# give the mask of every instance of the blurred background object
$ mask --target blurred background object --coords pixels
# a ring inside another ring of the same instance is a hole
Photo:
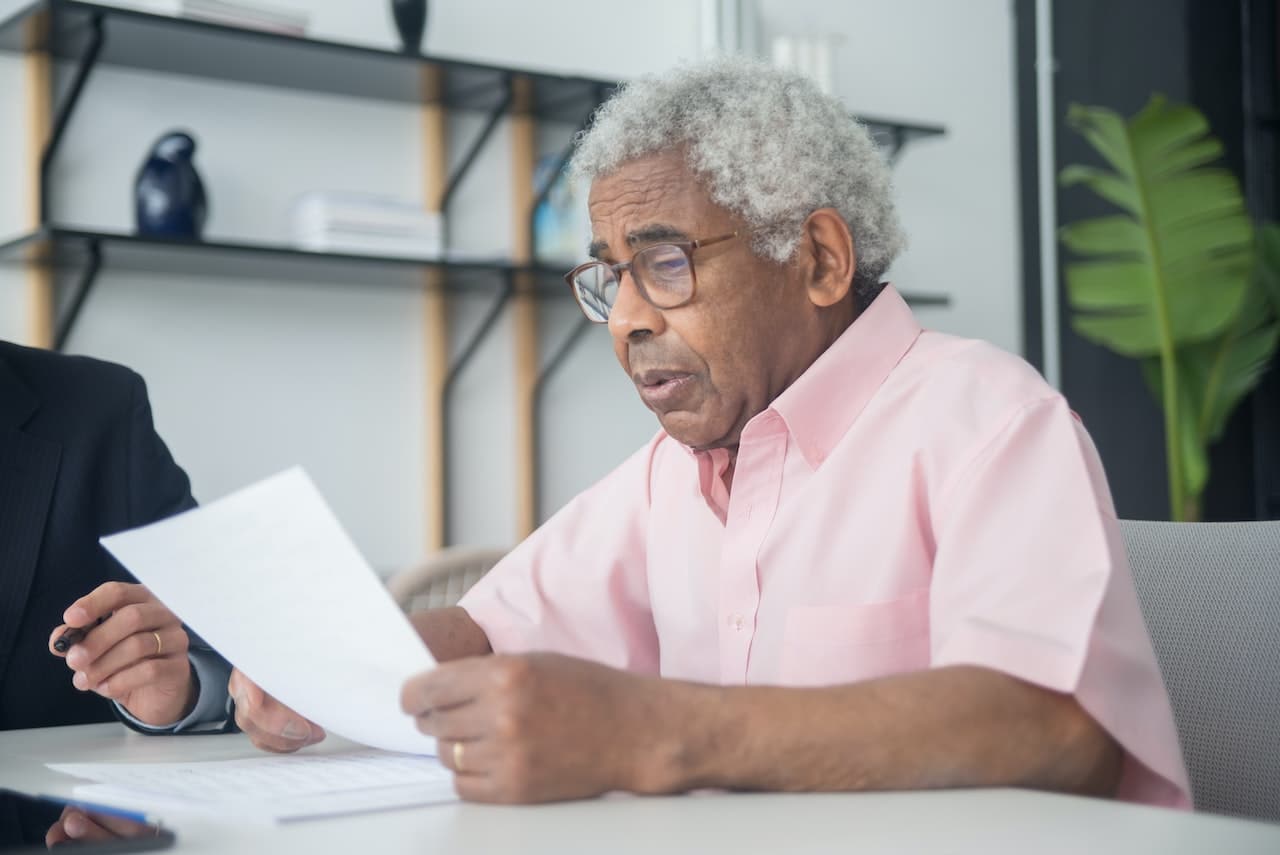
[[[811,78],[824,93],[833,93],[836,69],[836,54],[844,40],[842,36],[828,34],[811,36],[776,34],[771,39],[769,58],[774,66],[792,69]]]
[[[393,18],[400,38],[402,50],[409,54],[416,54],[420,52],[427,22],[428,8],[427,0],[390,0]]]
[[[139,235],[199,239],[209,212],[206,191],[193,161],[196,149],[195,139],[186,131],[170,131],[156,142],[138,172],[134,187],[136,227]]]
[[[1091,144],[1108,166],[1071,165],[1060,172],[1063,186],[1084,185],[1116,207],[1116,213],[1062,226],[1062,242],[1078,258],[1065,268],[1075,332],[1119,354],[1141,360],[1144,379],[1162,409],[1171,519],[1197,522],[1202,516],[1202,495],[1210,475],[1207,448],[1219,439],[1232,412],[1257,386],[1274,361],[1280,330],[1280,285],[1248,217],[1238,179],[1219,164],[1223,149],[1202,114],[1190,106],[1171,104],[1158,94],[1128,122],[1108,108],[1071,105],[1067,119]]]
[[[300,247],[314,251],[398,256],[409,258],[439,258],[443,252],[443,229],[439,213],[425,210],[421,204],[411,200],[365,193],[312,191],[299,196],[291,210],[291,229],[294,242]]]
[[[1119,4],[1096,0],[1069,2],[1020,2],[1017,8],[1030,10],[1031,20],[1019,17],[1019,104],[1044,103],[1022,85],[1036,78],[1037,65],[1051,74],[1054,106],[1049,132],[1020,123],[1020,148],[1025,152],[1048,148],[1053,156],[1045,175],[1054,176],[1066,165],[1098,162],[1095,150],[1067,121],[1070,103],[1103,106],[1123,116],[1134,116],[1156,92],[1201,111],[1222,145],[1221,166],[1239,179],[1248,216],[1255,223],[1278,220],[1276,166],[1280,144],[1277,102],[1276,0],[1130,0]],[[1151,394],[1140,362],[1121,356],[1079,335],[1071,326],[1065,288],[1059,288],[1051,305],[1038,289],[1027,289],[1026,311],[1031,318],[1057,317],[1053,326],[1028,321],[1028,353],[1034,362],[1052,348],[1060,365],[1060,386],[1089,428],[1103,458],[1120,516],[1141,519],[1168,519],[1170,511],[1163,410]],[[1201,516],[1205,521],[1280,519],[1280,373],[1273,362],[1253,393],[1244,398],[1223,427],[1221,437],[1208,451],[1209,478],[1202,493]],[[1046,196],[1053,218],[1033,217],[1052,226],[1114,213],[1113,206],[1085,188],[1065,188]],[[1035,30],[1028,22],[1049,30],[1051,55],[1037,58]],[[1024,210],[1039,210],[1040,196],[1023,171]],[[1024,239],[1036,267],[1049,256]],[[1049,281],[1048,272],[1041,272],[1036,281]],[[1052,259],[1054,269],[1069,258]]]

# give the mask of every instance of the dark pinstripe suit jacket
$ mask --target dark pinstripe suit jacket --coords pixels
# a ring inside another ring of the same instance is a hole
[[[68,604],[107,580],[136,581],[98,544],[98,537],[154,521],[195,506],[188,479],[154,429],[145,386],[139,375],[118,365],[26,348],[0,341],[0,730],[113,720],[113,706],[101,697],[73,689],[68,669],[47,651],[48,638]]]

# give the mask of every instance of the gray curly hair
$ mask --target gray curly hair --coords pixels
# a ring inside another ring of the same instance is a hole
[[[569,171],[578,182],[588,183],[639,157],[682,147],[691,171],[707,181],[712,201],[744,219],[751,231],[754,253],[782,264],[790,260],[799,244],[802,223],[813,210],[834,207],[850,227],[856,246],[855,298],[862,304],[874,297],[881,277],[906,244],[891,196],[889,167],[866,128],[836,98],[823,94],[808,78],[742,56],[724,56],[627,83],[595,113],[590,127],[578,135]]]

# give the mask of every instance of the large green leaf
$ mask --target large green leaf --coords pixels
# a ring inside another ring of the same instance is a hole
[[[1090,107],[1074,104],[1069,107],[1067,119],[1109,163],[1113,169],[1123,177],[1132,180],[1135,173],[1131,148],[1127,138],[1127,127],[1124,118],[1114,111],[1100,107]]]
[[[1220,438],[1232,412],[1254,388],[1273,360],[1280,344],[1280,252],[1268,261],[1264,250],[1259,255],[1255,275],[1240,310],[1229,329],[1213,341],[1188,345],[1178,350],[1176,360],[1178,366],[1180,417],[1184,481],[1188,495],[1195,497],[1203,488],[1208,476],[1206,446]],[[1160,358],[1153,357],[1143,360],[1143,375],[1158,401],[1164,400]],[[1280,250],[1280,231],[1269,225],[1276,243],[1274,249]]]
[[[1059,176],[1060,183],[1065,187],[1084,185],[1091,189],[1100,196],[1118,207],[1136,216],[1140,211],[1141,200],[1137,195],[1132,181],[1118,176],[1113,173],[1093,167],[1074,165],[1063,169]]]
[[[1207,444],[1219,438],[1227,420],[1241,400],[1250,393],[1270,364],[1280,342],[1280,327],[1263,286],[1258,281],[1250,290],[1233,327],[1216,341],[1188,346],[1178,351],[1179,376],[1185,381],[1181,387],[1194,406],[1196,435]],[[1158,400],[1163,396],[1158,359],[1150,359],[1144,365],[1144,375]]]
[[[1207,442],[1220,433],[1228,415],[1254,384],[1275,349],[1277,334],[1267,302],[1268,285],[1249,287],[1255,258],[1253,231],[1236,177],[1214,165],[1223,152],[1202,114],[1190,106],[1171,104],[1157,95],[1129,122],[1106,108],[1072,105],[1067,121],[1089,141],[1109,167],[1069,165],[1058,177],[1063,187],[1084,186],[1119,209],[1115,214],[1069,225],[1059,232],[1063,246],[1075,256],[1065,275],[1073,327],[1083,336],[1121,354],[1142,360],[1143,373],[1164,408],[1171,511],[1175,520],[1194,514],[1208,475]],[[1280,232],[1276,232],[1273,246],[1280,260]],[[1280,294],[1280,264],[1273,284]]]
[[[1110,216],[1093,219],[1062,227],[1060,231],[1061,242],[1074,253],[1082,255],[1131,255],[1135,260],[1141,259],[1146,250],[1146,232],[1133,218],[1124,216]]]
[[[1067,120],[1092,143],[1112,169],[1071,165],[1059,177],[1064,186],[1083,184],[1117,206],[1124,213],[1073,224],[1060,230],[1063,244],[1081,260],[1066,267],[1068,296],[1077,313],[1073,324],[1080,334],[1128,356],[1155,356],[1198,341],[1211,340],[1228,328],[1236,316],[1249,279],[1252,233],[1237,180],[1228,172],[1209,166],[1221,153],[1221,144],[1211,136],[1205,118],[1192,107],[1170,104],[1158,95],[1129,123],[1108,109],[1073,105]]]
[[[1232,411],[1253,389],[1270,364],[1280,340],[1280,326],[1276,323],[1265,288],[1260,283],[1252,287],[1234,325],[1221,341],[1210,345],[1198,345],[1188,348],[1183,363],[1189,375],[1202,383],[1203,392],[1198,419],[1199,430],[1205,441],[1212,442],[1219,438]]]

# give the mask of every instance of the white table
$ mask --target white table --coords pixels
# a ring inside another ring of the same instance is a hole
[[[1011,790],[975,790],[927,793],[799,795],[702,795],[667,798],[612,797],[593,801],[534,807],[497,807],[454,804],[265,827],[181,817],[168,821],[178,834],[178,851],[197,853],[430,853],[661,853],[672,852],[759,853],[856,852],[860,855],[906,852],[937,853],[1139,853],[1280,853],[1280,825],[1174,812],[1098,800]],[[181,761],[252,756],[256,753],[243,736],[144,737],[114,724],[0,732],[0,786],[35,793],[69,794],[77,780],[46,770],[45,762]],[[345,747],[334,739],[331,748]]]

